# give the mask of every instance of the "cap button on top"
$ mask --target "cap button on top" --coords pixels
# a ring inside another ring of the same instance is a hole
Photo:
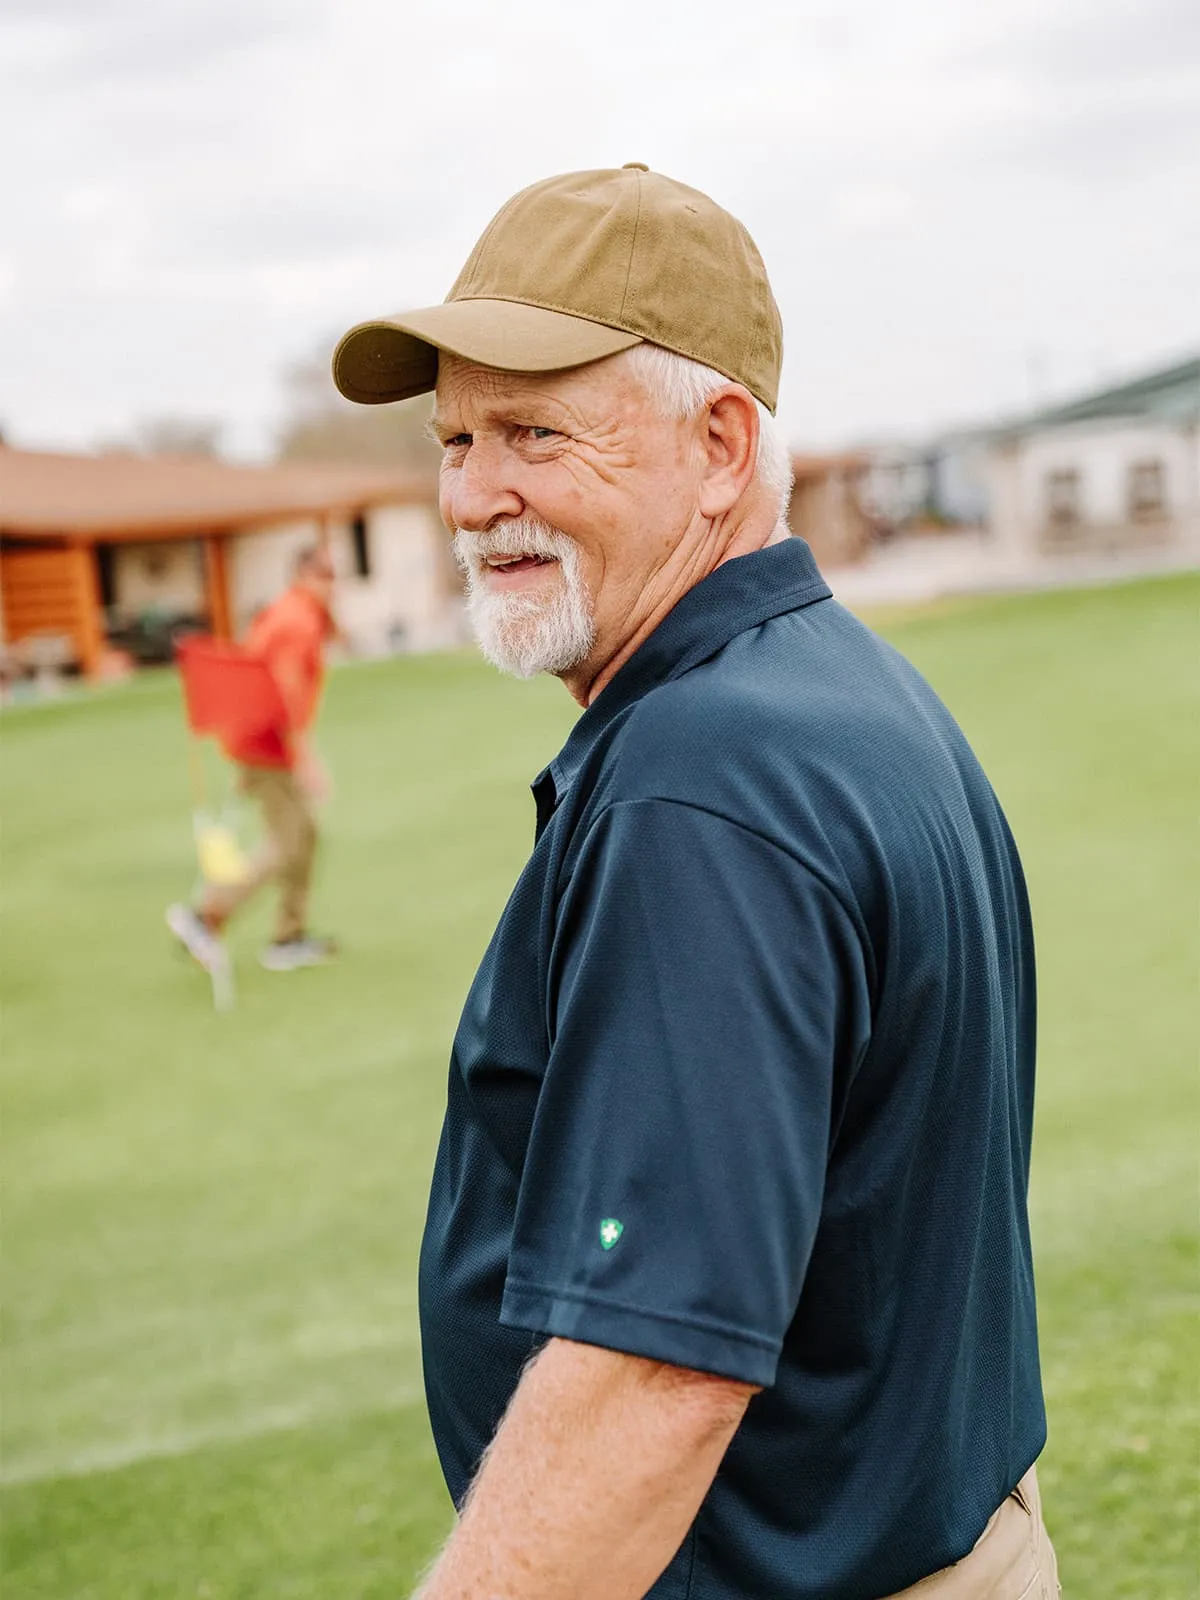
[[[622,170],[637,170],[647,172],[650,170],[646,163],[638,162],[629,162],[624,164]]]

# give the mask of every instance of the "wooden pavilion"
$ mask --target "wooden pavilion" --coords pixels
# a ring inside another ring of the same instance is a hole
[[[213,459],[59,454],[0,447],[0,612],[4,642],[11,647],[41,635],[69,641],[70,654],[84,673],[95,673],[106,648],[106,609],[110,601],[112,552],[121,545],[168,546],[191,539],[202,554],[205,625],[218,637],[231,637],[235,621],[228,556],[229,539],[304,521],[322,538],[333,521],[360,518],[370,507],[431,504],[431,485],[388,470],[348,465],[293,463],[264,467],[240,466]]]

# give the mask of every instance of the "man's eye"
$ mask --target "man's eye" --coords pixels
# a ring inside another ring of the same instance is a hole
[[[452,448],[469,446],[472,441],[472,436],[468,433],[460,433],[443,439],[443,448],[448,449]]]
[[[529,426],[527,431],[531,437],[537,440],[547,440],[558,436],[557,430],[545,427]]]

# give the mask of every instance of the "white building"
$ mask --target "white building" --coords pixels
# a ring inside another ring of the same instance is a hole
[[[228,548],[234,635],[242,634],[255,614],[288,585],[298,552],[322,540],[331,553],[338,576],[335,607],[339,626],[355,655],[374,656],[439,648],[463,638],[460,587],[449,552],[449,537],[428,494],[422,500],[381,502],[350,512],[334,512],[320,519],[300,518],[231,539]]]
[[[986,466],[989,529],[998,550],[1017,561],[1040,557],[1128,555],[1144,551],[1200,558],[1200,361],[1199,357],[1026,418],[991,434]]]

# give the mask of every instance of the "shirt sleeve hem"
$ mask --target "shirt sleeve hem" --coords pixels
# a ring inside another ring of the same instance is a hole
[[[729,1329],[700,1324],[578,1295],[567,1295],[535,1285],[510,1282],[504,1292],[500,1315],[500,1324],[594,1345],[766,1388],[775,1382],[780,1349],[771,1341]]]

